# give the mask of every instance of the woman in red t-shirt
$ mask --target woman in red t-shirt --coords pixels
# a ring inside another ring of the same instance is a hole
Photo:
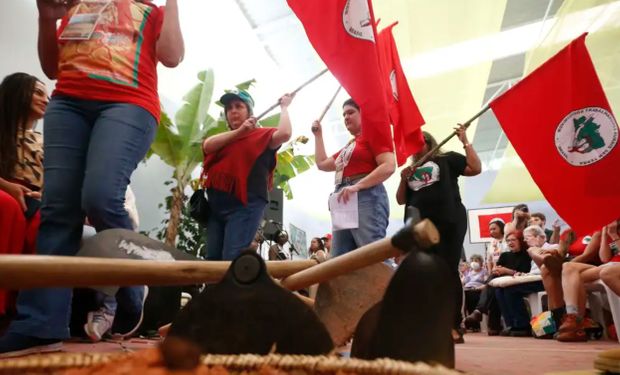
[[[329,157],[326,153],[322,133],[321,124],[317,121],[313,122],[312,131],[315,136],[315,159],[318,169],[324,171],[336,171],[335,188],[334,193],[338,201],[346,203],[353,196],[357,193],[358,208],[358,224],[357,228],[341,229],[334,228],[331,256],[335,257],[372,242],[385,238],[389,217],[389,201],[383,182],[396,170],[393,149],[374,149],[363,137],[362,132],[360,107],[352,99],[348,99],[343,105],[343,115],[346,128],[354,138],[342,149],[337,153]]]
[[[42,69],[49,78],[58,80],[44,118],[45,134],[44,194],[42,198],[41,221],[37,243],[37,254],[72,256],[79,250],[85,214],[98,232],[111,228],[133,228],[124,206],[124,197],[131,175],[148,150],[154,137],[159,119],[160,104],[157,91],[157,62],[173,68],[182,60],[184,47],[179,24],[177,0],[167,0],[165,8],[156,6],[147,0],[80,1],[37,0],[39,15],[38,53]],[[19,294],[17,305],[18,315],[0,341],[0,357],[34,352],[58,350],[63,339],[69,338],[69,319],[72,294],[69,288],[24,290]],[[139,325],[146,289],[142,287],[120,288],[116,296],[102,297],[102,308],[89,315],[90,338],[97,340],[108,331],[125,336],[132,334]]]

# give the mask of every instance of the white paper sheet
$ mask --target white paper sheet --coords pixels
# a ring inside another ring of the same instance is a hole
[[[346,204],[342,200],[338,202],[339,193],[332,193],[329,198],[329,205],[332,222],[332,231],[347,229],[354,229],[359,227],[358,202],[358,196],[356,192],[349,195],[349,199]]]

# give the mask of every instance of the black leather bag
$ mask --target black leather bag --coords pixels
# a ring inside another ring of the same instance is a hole
[[[189,200],[189,212],[190,216],[200,224],[206,226],[210,215],[210,208],[206,193],[204,189],[197,189],[192,195]]]

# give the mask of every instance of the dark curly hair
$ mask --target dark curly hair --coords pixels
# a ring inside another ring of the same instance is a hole
[[[12,178],[18,159],[17,151],[18,147],[18,139],[22,139],[24,135],[26,123],[30,115],[32,99],[36,83],[40,81],[35,77],[26,73],[19,72],[6,76],[0,85],[0,177],[6,179]]]

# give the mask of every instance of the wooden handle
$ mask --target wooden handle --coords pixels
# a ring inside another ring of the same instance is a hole
[[[39,287],[85,287],[109,285],[127,286],[132,285],[188,285],[209,282],[218,282],[224,275],[232,262],[216,261],[156,261],[83,257],[27,255],[2,255],[0,259],[0,288],[11,289],[23,289]],[[313,260],[301,260],[299,261],[280,261],[266,262],[269,273],[275,278],[282,278],[318,264]]]
[[[328,71],[328,69],[324,69],[298,87],[293,91],[289,94],[294,95],[297,93],[306,86],[314,81]],[[280,105],[280,102],[278,101],[260,114],[256,117],[257,122],[258,121],[275,108]]]
[[[402,254],[403,250],[408,251],[409,249],[400,249],[395,246],[391,238],[386,238],[361,247],[355,250],[328,260],[313,267],[291,275],[280,281],[282,286],[290,290],[298,290],[336,277],[371,265]],[[411,224],[400,231],[408,234],[407,238],[406,245],[412,247],[416,245],[421,248],[426,248],[439,242],[439,235],[437,230],[433,223],[426,219],[414,225]]]
[[[319,122],[321,122],[325,115],[332,105],[341,89],[342,89],[342,86],[338,86],[338,88],[330,100],[326,105],[324,109],[320,115],[318,119]]]
[[[418,160],[414,164],[409,167],[413,170],[419,167],[425,163],[431,158],[433,157],[438,150],[452,138],[458,133],[454,131],[447,137],[429,151]],[[462,124],[466,128],[468,128],[474,120],[478,118],[488,110],[491,109],[489,105],[484,106],[480,111],[467,121]]]

